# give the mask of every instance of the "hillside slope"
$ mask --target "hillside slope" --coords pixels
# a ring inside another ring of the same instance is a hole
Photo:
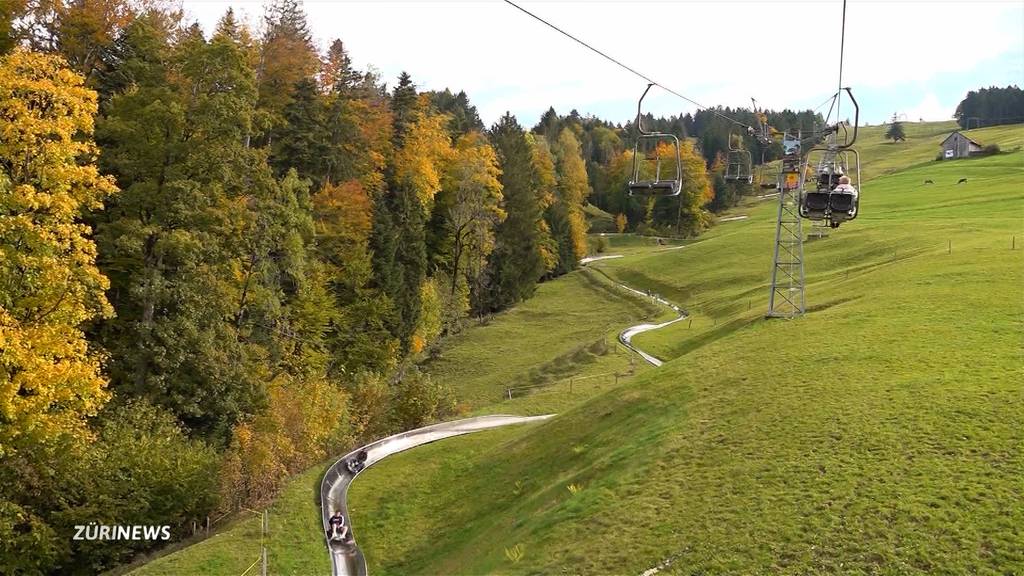
[[[564,411],[616,385],[627,385],[633,373],[641,373],[648,367],[643,363],[632,363],[628,354],[613,345],[615,335],[622,326],[642,320],[660,318],[664,310],[624,294],[600,275],[581,270],[540,285],[534,298],[481,324],[475,324],[443,344],[440,354],[425,365],[432,378],[453,387],[466,414],[496,413],[539,414]],[[295,477],[269,509],[268,559],[271,574],[323,574],[331,565],[322,538],[317,496],[320,477],[331,462],[325,462]],[[260,555],[259,520],[247,511],[209,539],[155,559],[131,572],[140,575],[201,574],[240,574]],[[472,446],[487,446],[495,439],[507,440],[523,433],[519,429],[487,431],[478,436],[448,440],[440,444],[445,449],[473,454]],[[527,393],[516,391],[512,400],[506,400],[507,388],[534,385]],[[567,377],[589,377],[568,387]],[[636,244],[631,236],[622,243]]]
[[[1024,314],[1024,152],[953,162],[926,162],[873,179],[863,192],[862,217],[821,240],[806,243],[809,315],[794,321],[764,321],[774,213],[772,203],[747,208],[750,219],[723,224],[701,241],[683,248],[599,263],[611,274],[629,283],[653,289],[697,312],[694,322],[642,336],[641,344],[676,360],[518,437],[493,437],[475,446],[431,447],[398,457],[368,472],[350,492],[353,518],[374,573],[638,573],[669,560],[668,573],[913,573],[1018,572],[1024,569],[1024,448],[1022,321]],[[980,130],[1006,149],[1020,144],[1024,130],[1000,128]]]

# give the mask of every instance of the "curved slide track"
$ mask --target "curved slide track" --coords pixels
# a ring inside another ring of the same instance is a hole
[[[397,434],[374,442],[348,453],[329,468],[322,479],[320,496],[323,528],[326,540],[329,528],[329,518],[335,512],[340,510],[348,521],[347,498],[348,487],[357,475],[349,472],[346,462],[361,450],[367,451],[364,469],[390,455],[418,446],[446,438],[513,424],[541,421],[549,418],[553,415],[531,416],[494,415],[475,417],[432,425]],[[365,576],[368,572],[365,558],[353,538],[343,542],[326,541],[332,562],[332,575],[337,576]]]
[[[679,307],[656,295],[649,295],[642,291],[633,288],[621,283],[616,283],[621,287],[632,292],[644,297],[650,298],[657,302],[670,308],[677,314],[677,318],[658,324],[652,324],[648,323],[632,326],[619,333],[619,340],[623,345],[637,353],[648,362],[655,366],[660,366],[664,363],[660,359],[640,349],[631,343],[632,337],[642,333],[659,329],[681,321],[688,318],[688,314]]]
[[[645,323],[629,327],[619,333],[618,339],[625,346],[639,355],[649,363],[657,367],[663,364],[662,360],[640,349],[632,344],[632,338],[638,334],[662,328],[688,318],[688,314],[678,306],[658,296],[637,289],[616,281],[599,269],[594,268],[618,286],[641,297],[648,298],[671,309],[677,314],[677,318],[658,324]],[[590,257],[579,260],[582,265],[586,265],[592,262],[623,257],[623,255],[607,255],[603,256]],[[686,245],[670,248],[673,249],[682,248]]]

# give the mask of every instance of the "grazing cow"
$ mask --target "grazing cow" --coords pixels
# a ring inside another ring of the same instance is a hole
[[[956,183],[959,184],[965,183],[967,182],[967,178],[962,178]]]
[[[933,181],[929,179],[928,179],[924,181],[924,184],[933,184]]]

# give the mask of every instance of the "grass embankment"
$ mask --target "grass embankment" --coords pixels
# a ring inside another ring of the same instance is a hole
[[[490,319],[485,325],[475,325],[443,344],[441,356],[426,364],[426,370],[435,379],[451,384],[468,415],[489,413],[540,414],[563,411],[617,385],[614,374],[641,373],[648,365],[638,361],[633,366],[629,354],[615,344],[615,336],[622,327],[643,320],[668,316],[666,311],[627,295],[598,274],[584,269],[539,286],[536,296],[527,302]],[[296,477],[270,508],[269,565],[271,574],[322,574],[329,571],[329,560],[322,541],[316,498],[325,463]],[[141,575],[188,574],[239,574],[259,557],[259,519],[243,518],[220,529],[212,538],[157,559],[131,573]],[[524,432],[523,426],[444,441],[439,447],[459,453],[474,454],[492,447],[497,438],[503,442]],[[395,506],[416,504],[404,495],[393,502]],[[623,386],[632,377],[624,375],[617,383]],[[507,388],[515,388],[512,400],[507,400]],[[636,244],[631,237],[621,237],[622,243]],[[570,389],[568,378],[577,378]]]
[[[582,270],[539,286],[534,298],[493,318],[487,325],[476,326],[446,342],[441,357],[426,364],[426,369],[434,379],[448,384],[455,390],[460,401],[473,411],[483,409],[487,412],[507,410],[526,415],[545,413],[564,407],[565,403],[535,402],[527,406],[502,401],[508,388],[551,382],[568,377],[628,370],[629,357],[615,352],[615,334],[628,324],[669,314],[665,311],[628,295],[599,275],[588,270]]]
[[[269,532],[267,540],[269,572],[273,574],[330,574],[330,560],[325,550],[316,497],[319,492],[320,478],[331,462],[316,466],[293,478],[282,493],[269,508]],[[261,519],[254,513],[242,516],[221,529],[210,538],[171,554],[159,557],[130,573],[142,576],[221,575],[239,575],[260,558]],[[258,566],[250,574],[260,574]]]
[[[930,163],[879,177],[864,185],[861,218],[805,246],[809,314],[794,321],[764,320],[773,233],[774,203],[749,208],[750,219],[721,225],[703,240],[685,248],[595,264],[627,282],[654,289],[697,313],[692,329],[684,323],[637,338],[640,345],[677,359],[536,427],[422,448],[381,463],[352,487],[349,504],[374,574],[591,573],[635,574],[670,559],[669,573],[1019,573],[1024,570],[1024,415],[1022,344],[1024,305],[1024,152],[993,157]],[[999,128],[976,131],[981,142],[1018,146],[1024,131]]]

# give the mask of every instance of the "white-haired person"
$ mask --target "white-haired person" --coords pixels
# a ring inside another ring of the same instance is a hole
[[[853,195],[855,198],[858,194],[857,189],[851,184],[851,180],[849,176],[844,175],[839,178],[839,182],[833,191],[833,192],[849,194]]]

